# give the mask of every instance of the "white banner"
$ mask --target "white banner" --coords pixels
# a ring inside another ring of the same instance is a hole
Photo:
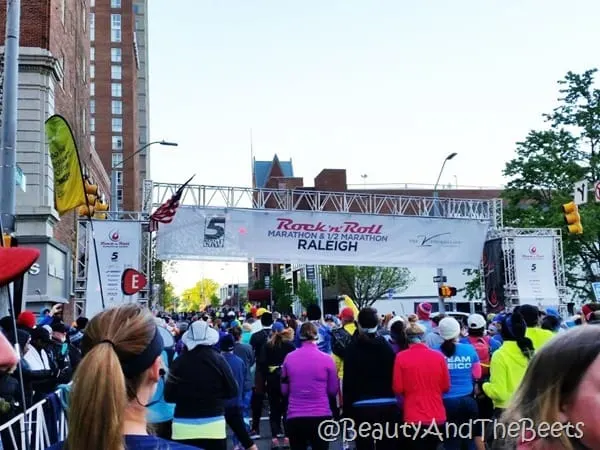
[[[555,283],[553,257],[554,244],[553,237],[532,237],[523,236],[514,238],[514,251],[515,273],[520,304],[532,304],[544,306],[559,305],[559,297]]]
[[[162,259],[253,261],[259,263],[289,263],[327,265],[354,265],[399,267],[420,265],[432,267],[444,267],[454,265],[465,267],[479,267],[488,226],[488,221],[420,217],[363,215],[324,212],[247,210],[235,209],[179,207],[172,223],[160,226],[157,236],[157,256]]]
[[[140,222],[94,220],[94,225],[99,265],[106,308],[125,303],[137,301],[137,295],[125,296],[122,291],[121,278],[125,269],[130,268],[140,270],[141,226]],[[88,269],[85,316],[90,318],[102,310],[102,305],[99,279],[96,265],[94,243],[93,243],[91,231],[89,235],[87,265]]]

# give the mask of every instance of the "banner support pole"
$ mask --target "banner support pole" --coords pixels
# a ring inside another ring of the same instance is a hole
[[[440,289],[444,284],[443,278],[444,274],[443,268],[438,268],[437,271],[437,278],[439,281],[437,282],[438,292],[439,293]],[[447,312],[445,310],[445,303],[444,298],[440,295],[438,294],[438,310],[439,314]]]

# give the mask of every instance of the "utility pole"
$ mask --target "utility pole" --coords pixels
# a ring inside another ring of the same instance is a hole
[[[438,290],[438,311],[441,315],[441,313],[445,313],[445,302],[444,297],[440,295],[440,290],[446,281],[442,268],[438,268],[437,271],[436,277]]]
[[[7,0],[6,33],[4,47],[4,73],[2,103],[2,128],[1,145],[2,149],[0,163],[0,185],[3,189],[0,198],[0,206],[1,220],[4,232],[12,234],[15,230],[16,200],[16,187],[17,125],[18,103],[19,46],[20,24],[20,0]]]

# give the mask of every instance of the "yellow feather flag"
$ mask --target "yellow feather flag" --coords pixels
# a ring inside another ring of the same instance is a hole
[[[60,215],[86,204],[86,199],[82,171],[77,148],[71,128],[66,120],[61,115],[53,115],[46,120],[45,125],[45,130],[54,172],[54,185],[55,207]]]

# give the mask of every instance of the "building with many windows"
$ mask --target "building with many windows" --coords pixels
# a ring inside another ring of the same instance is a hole
[[[89,67],[90,85],[90,130],[92,141],[107,171],[114,174],[117,199],[111,199],[111,209],[126,211],[139,211],[141,207],[143,181],[148,172],[149,160],[144,151],[134,156],[135,152],[148,142],[147,55],[147,0],[91,0],[90,21],[90,63]],[[141,51],[137,41],[142,41]]]
[[[90,101],[88,69],[90,50],[89,0],[72,1],[62,0],[21,0],[18,110],[17,163],[25,175],[25,186],[17,189],[17,212],[16,233],[19,244],[38,248],[42,255],[29,272],[25,295],[28,306],[37,312],[42,305],[55,301],[67,301],[73,289],[73,280],[77,230],[75,212],[67,213],[60,217],[54,208],[54,173],[46,142],[44,122],[52,114],[60,114],[69,122],[75,138],[84,172],[89,175],[98,186],[101,193],[109,193],[109,178],[90,141],[90,128],[95,125],[89,113]],[[5,1],[0,11],[0,45],[3,45],[5,35],[6,5]],[[5,50],[0,46],[0,54]]]

